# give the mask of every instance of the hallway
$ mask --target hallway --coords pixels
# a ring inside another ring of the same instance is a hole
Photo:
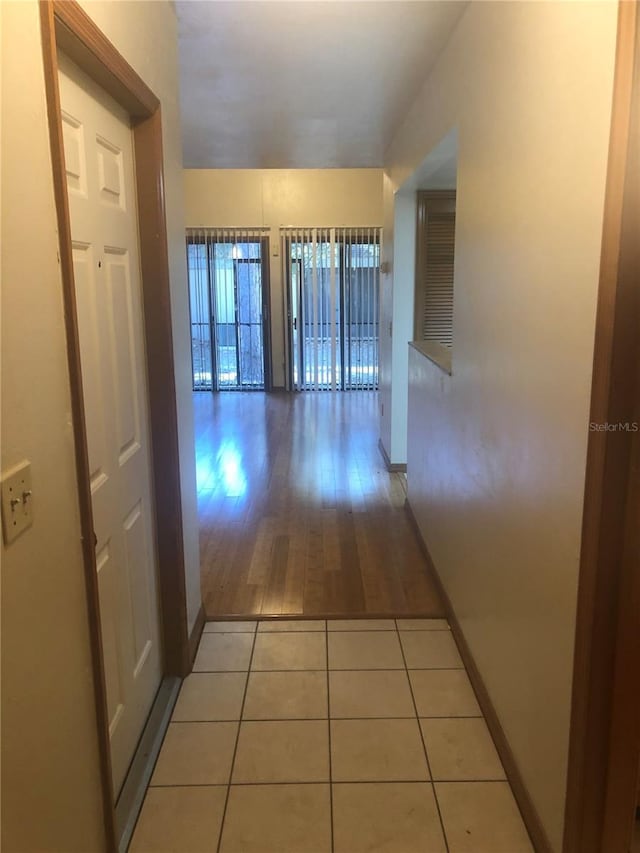
[[[428,575],[426,561],[404,507],[405,477],[386,471],[377,446],[377,393],[355,391],[344,393],[319,392],[265,394],[258,392],[194,393],[202,594],[207,619],[241,615],[372,616],[445,616],[439,596]]]
[[[376,395],[369,392],[277,394],[195,393],[202,580],[207,617],[191,675],[184,680],[152,775],[130,848],[131,853],[159,853],[175,849],[186,853],[418,853],[531,853],[532,847],[437,594],[405,508],[405,477],[385,471],[376,443]]]
[[[129,853],[430,853],[532,853],[533,849],[445,619],[373,619],[207,622],[192,674],[185,679],[151,780]]]

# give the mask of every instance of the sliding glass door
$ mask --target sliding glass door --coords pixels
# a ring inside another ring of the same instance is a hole
[[[333,228],[329,229],[282,229],[283,278],[286,283],[287,303],[288,384],[292,390],[325,390],[376,389],[378,384],[380,228],[356,229]]]
[[[270,376],[268,310],[268,239],[259,232],[230,229],[194,229],[187,232],[187,255],[189,278],[192,342],[193,390],[260,390],[270,387]]]

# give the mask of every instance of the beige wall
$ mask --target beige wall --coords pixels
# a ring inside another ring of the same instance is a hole
[[[611,100],[617,9],[615,3],[471,3],[388,152],[388,180],[397,189],[452,127],[459,127],[453,365],[451,378],[412,349],[409,362],[408,488],[410,501],[536,808],[556,851],[561,849],[570,703],[574,628],[596,300]]]
[[[245,227],[268,227],[270,231],[270,272],[274,386],[284,386],[284,339],[282,279],[279,252],[279,227],[284,226],[376,226],[382,225],[382,169],[293,170],[192,170],[184,170],[186,221],[189,226]]]
[[[2,551],[2,849],[9,851],[58,851],[88,853],[104,849],[96,732],[84,582],[81,556],[61,286],[43,76],[38,4],[30,2],[0,2],[2,21],[2,304],[2,360],[1,463],[3,471],[25,458],[32,460],[35,526]],[[188,313],[185,299],[180,138],[177,120],[175,17],[169,6],[157,3],[88,3],[86,8],[163,101],[166,188],[181,412],[181,448],[183,463],[183,500],[187,514],[195,501],[193,445],[190,435]],[[197,543],[194,512],[184,535],[191,574],[191,611],[199,600],[197,582]]]

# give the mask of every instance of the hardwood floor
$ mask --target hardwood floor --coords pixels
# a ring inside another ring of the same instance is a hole
[[[356,616],[360,614],[444,616],[442,604],[432,582],[414,530],[404,508],[405,482],[403,475],[387,473],[377,447],[377,394],[370,392],[306,392],[297,394],[248,392],[194,393],[202,584],[202,594],[207,618],[241,615],[281,615]]]

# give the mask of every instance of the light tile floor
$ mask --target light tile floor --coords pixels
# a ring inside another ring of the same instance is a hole
[[[451,633],[444,619],[207,622],[192,674],[184,681],[150,784],[130,849],[134,853],[439,853],[526,853],[533,850]]]

